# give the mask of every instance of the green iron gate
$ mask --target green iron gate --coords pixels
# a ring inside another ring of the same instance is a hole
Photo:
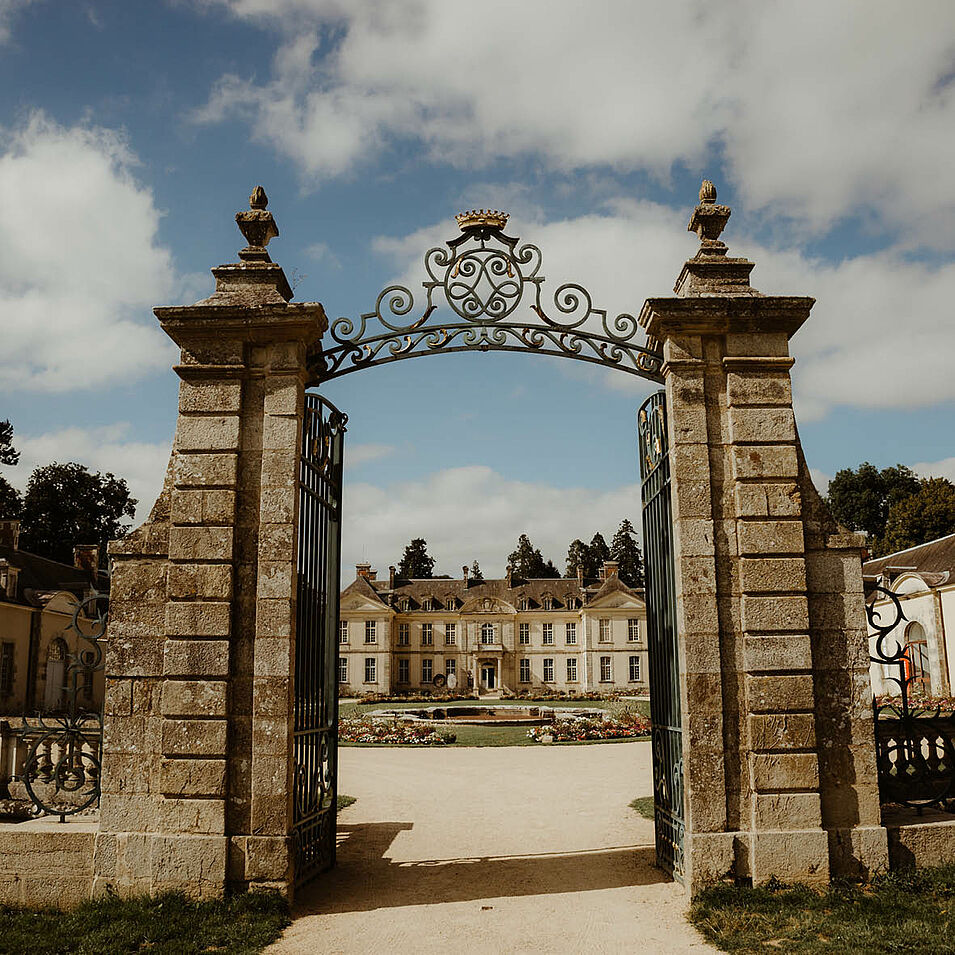
[[[293,838],[295,861],[295,882],[299,885],[334,864],[336,845],[338,678],[338,631],[340,576],[342,458],[346,416],[317,394],[306,394],[300,463],[294,701],[294,743]]]
[[[682,882],[684,832],[682,729],[678,638],[677,634],[672,519],[665,393],[659,390],[644,403],[638,414],[638,436],[643,508],[643,537],[645,562],[652,733],[652,753],[654,788],[655,841],[658,864]]]

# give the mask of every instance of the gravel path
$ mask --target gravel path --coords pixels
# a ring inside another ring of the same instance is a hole
[[[340,749],[340,791],[358,797],[358,803],[339,814],[338,866],[298,894],[293,925],[269,952],[302,955],[421,953],[660,953],[713,952],[684,920],[685,895],[653,866],[653,825],[627,807],[633,797],[651,794],[649,743],[638,742],[580,746],[427,749],[345,748]]]

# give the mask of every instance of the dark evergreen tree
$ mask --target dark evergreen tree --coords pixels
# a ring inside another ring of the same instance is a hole
[[[535,548],[526,534],[520,534],[516,550],[508,556],[507,565],[507,570],[517,577],[524,579],[559,578],[560,574],[553,562],[544,559],[539,549]]]
[[[398,578],[411,579],[432,579],[435,560],[428,554],[426,541],[421,538],[415,538],[405,548],[402,557],[397,566],[396,574]]]
[[[598,577],[605,561],[611,559],[610,549],[601,533],[596,532],[587,548],[587,553],[584,571],[584,577]]]
[[[588,549],[586,544],[580,539],[575,539],[571,543],[568,549],[566,561],[566,568],[565,577],[570,578],[575,578],[578,574],[578,569],[587,566],[588,558]]]
[[[99,543],[101,559],[105,564],[107,542],[126,536],[131,526],[123,519],[134,517],[136,500],[131,498],[126,481],[111,474],[92,473],[84,466],[74,463],[54,463],[34,470],[28,482],[22,505],[21,547],[25,550],[66,563],[72,563],[74,545]]]
[[[0,520],[9,519],[15,519],[20,517],[22,509],[22,501],[20,493],[2,476],[0,476]]]
[[[477,560],[474,560],[471,566],[469,576],[470,580],[475,581],[484,581],[484,576]]]
[[[20,454],[12,445],[12,441],[14,430],[10,420],[2,420],[0,423],[0,464],[5,465],[14,466],[19,462]]]
[[[631,587],[641,588],[644,584],[643,566],[641,552],[635,537],[635,531],[629,519],[624,519],[613,538],[610,547],[610,559],[618,562],[619,566],[618,573],[621,581]]]

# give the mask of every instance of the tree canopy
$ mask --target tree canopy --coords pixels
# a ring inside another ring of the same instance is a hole
[[[484,581],[484,576],[477,560],[474,560],[471,566],[469,574],[471,581]]]
[[[107,542],[127,535],[130,525],[124,519],[133,519],[137,501],[130,496],[126,481],[109,473],[92,473],[84,466],[74,463],[53,463],[36,469],[30,477],[23,499],[21,518],[21,547],[25,550],[65,563],[72,563],[74,544],[100,544],[101,560],[105,560]]]
[[[526,534],[521,534],[518,541],[517,548],[508,556],[507,565],[507,570],[515,576],[524,579],[557,578],[561,576],[553,562],[544,558],[539,549],[535,548]]]
[[[0,475],[0,519],[14,519],[19,517],[22,509],[22,501],[20,493],[8,482],[4,476]],[[13,427],[9,420],[1,420],[0,425],[0,465],[15,466],[18,462],[21,454],[12,446]]]
[[[640,549],[635,538],[635,531],[629,519],[624,518],[610,544],[610,559],[617,561],[619,566],[618,574],[621,581],[631,587],[643,588],[644,582],[643,563]]]
[[[9,419],[0,421],[0,464],[14,466],[19,462],[20,454],[12,445],[12,441],[14,429]]]
[[[917,475],[907,467],[900,464],[880,470],[867,461],[855,468],[839,470],[829,485],[828,504],[836,519],[851,530],[864,532],[867,536],[870,549],[879,549],[879,542],[885,534],[889,510],[894,504],[919,490],[920,481]]]
[[[565,577],[572,578],[578,576],[578,571],[584,573],[589,562],[587,545],[581,539],[574,539],[569,546],[567,557],[565,562],[566,566]]]
[[[955,532],[955,486],[945,478],[931,478],[923,481],[916,492],[894,503],[888,513],[885,532],[880,541],[881,554],[888,554],[924,543]]]
[[[435,560],[428,554],[426,541],[422,538],[415,538],[405,548],[402,556],[397,566],[396,573],[398,577],[408,579],[432,579]]]

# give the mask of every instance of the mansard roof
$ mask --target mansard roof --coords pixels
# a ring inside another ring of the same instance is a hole
[[[955,533],[911,548],[868,561],[863,564],[863,573],[866,578],[877,578],[887,574],[891,581],[904,573],[913,572],[919,574],[929,586],[939,586],[955,578]]]
[[[360,575],[346,588],[341,593],[342,598],[355,595],[365,597],[386,607],[387,603],[382,598],[373,585],[366,577]]]
[[[0,601],[37,606],[45,605],[53,594],[64,590],[81,598],[94,582],[89,572],[84,569],[56,561],[4,544],[0,544],[0,557],[19,571],[18,594],[8,596],[0,588]],[[95,583],[99,590],[108,590],[108,578],[104,571],[96,571]]]

